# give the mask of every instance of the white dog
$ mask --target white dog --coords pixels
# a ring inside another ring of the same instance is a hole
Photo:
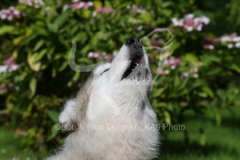
[[[157,125],[156,115],[149,102],[148,98],[151,88],[152,79],[147,55],[141,41],[135,38],[130,38],[122,47],[117,55],[111,64],[108,63],[97,66],[77,95],[75,99],[68,100],[64,109],[59,118],[60,123],[66,128],[76,125],[77,129],[72,132],[66,139],[61,151],[54,156],[47,158],[49,160],[147,160],[157,157],[159,142],[159,135]]]

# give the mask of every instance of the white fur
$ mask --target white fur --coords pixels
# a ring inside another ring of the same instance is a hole
[[[65,105],[64,107],[64,111],[60,114],[59,118],[59,122],[60,124],[70,126],[72,122],[73,118],[74,120],[76,116],[76,112],[74,106],[77,103],[72,99],[70,100],[68,100]]]
[[[147,80],[140,81],[127,79],[120,79],[131,61],[127,57],[129,53],[127,46],[123,45],[123,46],[114,60],[111,64],[106,64],[98,66],[93,72],[93,76],[88,79],[86,84],[79,92],[76,98],[67,102],[64,109],[59,118],[60,123],[69,125],[73,122],[76,122],[79,128],[71,133],[66,139],[61,151],[54,156],[47,159],[50,160],[131,160],[147,160],[156,157],[158,149],[159,139],[156,116],[148,100],[148,93],[151,87],[151,77]],[[150,68],[145,50],[144,55],[145,67]],[[103,73],[107,68],[109,70]]]

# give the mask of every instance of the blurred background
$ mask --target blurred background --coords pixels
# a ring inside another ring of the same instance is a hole
[[[45,0],[0,0],[0,159],[17,157],[21,159],[37,159],[52,154],[57,146],[61,145],[68,132],[56,130],[54,126],[58,123],[58,116],[66,99],[75,95],[90,72],[75,72],[69,67],[68,58],[72,46],[72,42],[76,42],[77,47],[75,60],[78,65],[85,66],[104,61],[111,62],[121,46],[130,37],[144,37],[154,30],[158,31],[158,38],[150,37],[143,43],[149,47],[158,47],[163,49],[152,49],[147,50],[153,75],[155,79],[151,96],[151,103],[158,116],[159,124],[161,125],[162,143],[160,150],[161,154],[159,159],[166,160],[237,160],[240,156],[240,92],[240,32],[240,0],[221,0],[217,1],[201,0],[154,0],[150,1],[136,0],[131,2],[118,0],[112,1]],[[162,30],[167,27],[168,33]],[[172,127],[162,127],[167,124]],[[163,43],[170,40],[169,44]]]

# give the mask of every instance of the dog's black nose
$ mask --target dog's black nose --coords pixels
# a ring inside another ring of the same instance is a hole
[[[129,46],[142,47],[142,43],[140,39],[136,38],[129,38],[125,43],[125,45]]]

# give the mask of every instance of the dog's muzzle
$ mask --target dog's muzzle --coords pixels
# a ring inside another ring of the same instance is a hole
[[[148,66],[146,66],[146,63],[144,58],[144,54],[146,54],[142,43],[140,39],[134,38],[129,38],[125,43],[125,44],[128,48],[129,51],[128,58],[131,62],[124,73],[122,77],[122,79],[126,79],[125,78],[133,80],[133,79],[136,80],[141,81],[139,80],[147,79],[149,76],[150,72],[148,68]]]

